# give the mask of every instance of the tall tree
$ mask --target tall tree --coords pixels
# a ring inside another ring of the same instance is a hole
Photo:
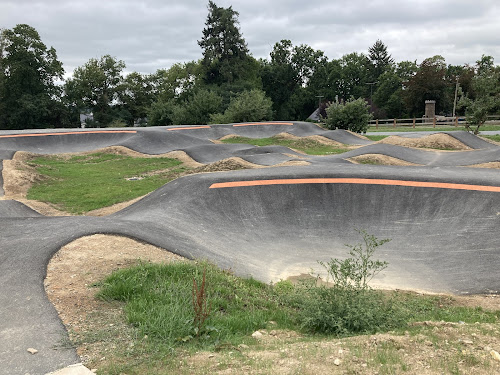
[[[340,78],[337,82],[337,91],[340,99],[347,100],[352,97],[357,98],[364,98],[368,97],[370,93],[370,89],[367,84],[369,82],[369,75],[368,71],[370,62],[367,56],[362,53],[354,52],[343,56],[339,61],[340,71]]]
[[[481,126],[486,122],[488,115],[500,112],[500,66],[494,66],[494,61],[492,56],[483,56],[476,64],[476,74],[471,81],[471,88],[470,92],[462,97],[459,103],[461,107],[465,108],[467,120],[467,127],[469,131],[469,126],[476,126],[473,133],[478,134]]]
[[[124,87],[121,84],[123,79],[122,72],[125,67],[125,63],[121,60],[117,60],[108,54],[98,59],[91,58],[86,64],[75,69],[72,79],[67,81],[65,87],[66,94],[69,100],[74,102],[80,110],[92,110],[95,120],[104,126],[108,125],[114,118],[112,109],[112,105],[118,98],[119,90]]]
[[[385,44],[381,40],[377,40],[368,50],[368,57],[371,63],[371,78],[372,82],[376,82],[381,75],[391,69],[394,63],[394,61],[389,53]]]
[[[49,48],[42,42],[39,33],[31,26],[24,24],[20,24],[11,29],[5,29],[0,31],[0,128],[16,129],[52,127],[60,125],[63,109],[60,101],[61,95],[60,87],[56,84],[56,80],[62,80],[64,71],[61,62],[58,61],[56,51],[53,47]]]
[[[446,90],[450,83],[445,80],[445,77],[447,68],[444,57],[438,55],[426,59],[421,63],[417,72],[408,82],[406,89],[403,92],[406,105],[410,113],[415,116],[423,116],[425,107],[425,100],[436,100],[436,113],[451,111],[450,104],[452,101],[449,96],[449,90]]]
[[[147,116],[147,111],[155,99],[152,76],[140,74],[141,73],[133,72],[126,76],[117,92],[120,104],[124,113],[127,114],[125,120],[129,126],[133,126],[135,121],[143,119]]]
[[[209,11],[203,32],[202,39],[197,42],[203,51],[203,57],[202,64],[205,70],[205,80],[207,84],[224,85],[228,85],[230,90],[242,90],[252,87],[259,86],[258,64],[250,55],[245,41],[239,29],[238,12],[233,10],[231,6],[228,8],[218,7],[214,2],[210,0],[208,6]]]
[[[381,75],[378,80],[377,88],[373,95],[373,101],[380,110],[380,113],[374,114],[378,118],[402,118],[405,110],[404,103],[402,97],[402,91],[403,83],[401,78],[392,70],[390,70]]]
[[[319,84],[325,79],[319,76],[318,72],[327,64],[327,60],[323,52],[319,50],[315,50],[309,46],[305,45],[294,46],[290,40],[282,40],[275,44],[270,54],[270,61],[262,61],[263,68],[262,75],[263,86],[266,93],[272,100],[275,117],[281,119],[304,119],[308,117],[317,106],[316,91],[323,86]]]

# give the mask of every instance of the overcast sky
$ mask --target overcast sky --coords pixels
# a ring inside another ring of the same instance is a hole
[[[368,1],[354,0],[215,0],[218,6],[230,7],[239,12],[240,29],[254,58],[267,58],[274,44],[283,39],[291,39],[294,45],[306,44],[323,51],[330,60],[352,52],[365,52],[378,38],[384,42],[395,61],[416,60],[419,64],[423,59],[439,54],[444,56],[448,64],[473,64],[484,54],[494,56],[496,64],[500,64],[500,0],[372,0]],[[207,0],[0,0],[0,28],[10,28],[22,23],[32,26],[39,32],[44,43],[55,48],[67,74],[90,59],[109,54],[125,62],[127,71],[150,73],[178,62],[186,62],[201,58],[202,52],[197,42],[201,37],[207,14]]]

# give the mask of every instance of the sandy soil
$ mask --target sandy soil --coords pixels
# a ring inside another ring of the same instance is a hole
[[[472,149],[456,139],[447,134],[438,133],[429,135],[419,138],[406,138],[398,136],[390,136],[383,139],[377,142],[378,143],[397,145],[406,147],[427,148],[436,149],[459,150],[463,151]]]
[[[347,159],[356,163],[367,163],[381,165],[409,166],[419,166],[419,164],[408,162],[400,159],[385,155],[379,154],[366,154],[358,156]]]
[[[500,162],[487,162],[489,163],[484,163],[472,165],[471,165],[467,167],[480,168],[493,168],[500,169]]]

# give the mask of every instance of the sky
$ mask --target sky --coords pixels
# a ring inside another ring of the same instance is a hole
[[[382,40],[395,61],[411,60],[420,63],[426,58],[439,54],[445,58],[447,63],[455,65],[474,64],[483,54],[493,56],[496,64],[500,64],[500,2],[496,0],[349,0],[214,0],[218,6],[231,7],[239,13],[240,30],[254,58],[268,58],[274,44],[287,38],[295,45],[305,44],[323,51],[331,61],[351,52],[365,53],[378,39]],[[126,72],[154,73],[158,69],[168,68],[174,64],[201,59],[202,51],[197,42],[201,38],[207,15],[207,0],[0,0],[0,28],[12,28],[18,24],[28,24],[38,31],[44,44],[55,48],[68,77],[76,67],[84,65],[88,60],[108,54],[126,63]]]

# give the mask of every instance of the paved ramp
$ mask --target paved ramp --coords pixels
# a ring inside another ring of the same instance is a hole
[[[45,217],[18,202],[0,199],[0,374],[43,374],[79,361],[74,350],[59,348],[66,333],[53,307],[47,300],[43,287],[47,262],[61,246],[85,235],[104,233],[124,235],[148,242],[189,258],[206,258],[243,276],[250,275],[265,281],[277,280],[319,268],[317,261],[346,256],[346,243],[353,244],[361,240],[355,229],[363,229],[379,238],[393,239],[380,249],[377,257],[389,262],[389,268],[374,282],[381,287],[414,288],[437,292],[464,293],[496,293],[500,292],[498,230],[500,226],[500,174],[497,170],[466,168],[462,165],[500,160],[499,147],[465,136],[459,137],[479,148],[473,151],[443,153],[373,143],[343,131],[325,131],[309,123],[265,123],[101,131],[48,131],[0,132],[0,157],[9,160],[17,149],[48,154],[98,149],[107,146],[124,146],[140,152],[158,154],[181,149],[200,162],[207,163],[234,156],[259,164],[268,166],[291,160],[307,160],[311,165],[192,175],[175,180],[118,213],[103,218],[89,217]],[[216,144],[210,141],[229,134],[258,137],[275,135],[285,131],[298,136],[321,135],[346,143],[365,145],[346,154],[321,157],[299,155],[286,147]],[[372,166],[350,164],[346,158],[371,153],[387,155],[424,165],[420,167]],[[25,350],[35,346],[40,352],[33,356]]]

